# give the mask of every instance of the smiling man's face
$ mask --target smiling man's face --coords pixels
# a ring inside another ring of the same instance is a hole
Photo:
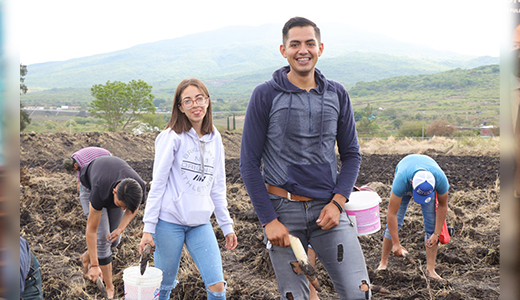
[[[287,60],[291,68],[291,72],[304,77],[314,72],[314,68],[323,50],[323,45],[316,36],[315,29],[311,26],[306,26],[304,27],[294,27],[288,30],[286,43],[280,47],[281,53]]]

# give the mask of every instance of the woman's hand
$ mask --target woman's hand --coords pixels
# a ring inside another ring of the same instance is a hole
[[[230,250],[234,250],[237,246],[237,236],[234,234],[236,233],[229,233],[229,234],[225,236],[226,242],[226,246],[225,244],[226,249]]]
[[[145,246],[148,244],[151,245],[152,249],[155,249],[155,246],[153,238],[151,234],[152,233],[144,232],[140,243],[139,246],[139,254],[141,255]]]

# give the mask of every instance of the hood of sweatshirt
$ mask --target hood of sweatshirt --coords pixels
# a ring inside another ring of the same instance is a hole
[[[288,74],[290,70],[290,66],[285,66],[275,71],[272,76],[272,79],[266,83],[272,86],[275,90],[288,93],[295,93],[305,91],[291,83],[287,78],[287,74]],[[313,90],[316,90],[318,94],[323,95],[326,90],[328,86],[328,83],[326,79],[319,70],[315,67],[315,80],[318,86]]]
[[[274,90],[290,94],[288,106],[288,110],[287,117],[282,136],[285,138],[287,127],[290,121],[291,108],[292,104],[292,98],[293,94],[298,93],[307,92],[307,91],[296,86],[290,82],[287,76],[290,70],[290,66],[285,66],[275,71],[272,76],[271,80],[267,82]],[[325,92],[328,88],[329,84],[324,75],[315,67],[315,79],[317,87],[313,89],[317,93],[321,96],[321,112],[320,137],[320,141],[319,146],[321,150],[322,147],[323,136],[324,106],[324,100]]]
[[[209,142],[213,141],[216,137],[215,131],[216,133],[216,129],[214,126],[214,131],[199,138],[197,133],[193,127],[187,132],[187,135],[194,139],[195,140],[202,140],[205,142]]]

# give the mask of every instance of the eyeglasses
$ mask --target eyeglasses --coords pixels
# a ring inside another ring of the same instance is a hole
[[[193,100],[189,98],[188,98],[182,101],[182,102],[187,109],[192,108],[195,102],[200,106],[204,106],[209,98],[210,97],[206,97],[200,96],[198,97],[197,97]]]

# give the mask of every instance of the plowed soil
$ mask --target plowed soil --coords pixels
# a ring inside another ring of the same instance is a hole
[[[447,225],[454,227],[456,232],[448,244],[439,246],[436,271],[447,281],[441,283],[429,281],[425,276],[425,255],[422,217],[419,204],[411,204],[400,235],[403,244],[410,252],[415,262],[411,263],[404,259],[391,256],[388,270],[375,272],[381,254],[382,230],[371,235],[359,237],[365,256],[372,284],[387,289],[388,293],[374,293],[373,299],[498,299],[500,294],[499,280],[500,232],[499,214],[500,208],[499,161],[498,150],[477,151],[473,148],[456,152],[443,141],[437,146],[433,144],[425,148],[412,145],[403,152],[384,144],[364,151],[357,186],[368,185],[377,191],[382,200],[380,205],[382,229],[384,229],[389,196],[395,164],[408,153],[425,153],[435,158],[447,175],[451,185]],[[20,134],[20,235],[27,239],[40,263],[42,271],[44,299],[103,299],[94,284],[83,281],[79,256],[86,250],[85,235],[86,221],[78,199],[75,174],[66,173],[61,166],[62,159],[86,146],[98,146],[110,150],[113,155],[123,158],[147,181],[151,181],[156,132],[139,135],[127,133],[81,133],[73,134],[58,133],[54,134]],[[235,251],[225,250],[222,233],[213,219],[215,231],[221,246],[225,276],[228,284],[227,299],[279,299],[275,277],[262,238],[262,230],[240,176],[239,167],[240,133],[222,132],[226,152],[226,164],[229,208],[240,244]],[[123,269],[137,264],[139,260],[138,245],[141,237],[143,208],[124,233],[114,261],[114,281],[119,299],[124,299]],[[205,289],[195,264],[184,252],[178,277],[179,283],[172,295],[172,299],[206,299]],[[326,272],[318,261],[318,277],[323,289],[320,299],[339,299]]]

